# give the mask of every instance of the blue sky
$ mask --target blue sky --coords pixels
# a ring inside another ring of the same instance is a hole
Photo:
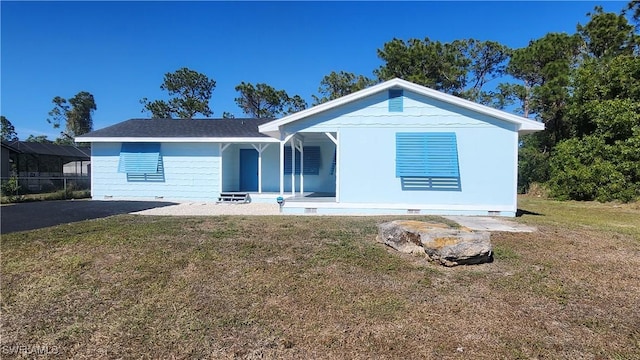
[[[201,72],[218,82],[210,104],[215,117],[221,117],[224,110],[243,117],[233,99],[238,96],[234,88],[242,81],[254,83],[263,82],[294,95],[298,94],[311,103],[311,95],[316,94],[321,78],[333,71],[343,70],[369,76],[382,64],[375,52],[391,39],[428,38],[445,42],[465,38],[497,41],[514,48],[522,47],[549,32],[575,33],[576,24],[587,22],[586,14],[599,4],[607,11],[619,12],[627,2],[521,2],[259,2],[1,2],[1,93],[0,112],[13,123],[21,140],[32,134],[56,138],[59,134],[46,121],[55,96],[70,98],[82,90],[94,94],[98,109],[94,114],[94,130],[131,118],[146,117],[139,102],[140,98],[166,99],[166,94],[159,89],[164,74],[185,67]]]

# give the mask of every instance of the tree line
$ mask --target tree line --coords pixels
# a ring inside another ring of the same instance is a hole
[[[575,34],[549,33],[538,39],[531,40],[525,48],[512,49],[498,42],[466,39],[443,42],[427,38],[403,40],[394,38],[376,51],[382,65],[372,71],[371,77],[344,71],[334,71],[322,78],[316,95],[312,95],[312,106],[332,100],[386,80],[397,77],[475,102],[517,113],[545,123],[545,131],[520,137],[518,190],[525,193],[533,187],[542,187],[553,197],[564,199],[609,201],[613,200],[630,201],[640,198],[640,9],[640,0],[632,0],[619,13],[605,12],[599,6],[587,14],[588,22],[577,25]],[[160,88],[168,93],[168,100],[141,99],[142,110],[154,118],[192,118],[198,115],[209,117],[214,113],[209,106],[217,82],[206,75],[187,68],[165,74]],[[241,83],[234,88],[239,93],[235,101],[245,116],[257,118],[276,118],[308,108],[307,102],[300,95],[293,95],[264,83]],[[67,141],[92,129],[91,114],[97,108],[90,93],[82,92],[68,100],[56,96],[49,120],[56,128],[67,124],[58,141]],[[2,117],[2,137],[8,136],[5,132],[8,120]],[[232,113],[223,111],[222,118],[234,118]]]
[[[74,141],[75,137],[85,134],[93,130],[93,112],[98,109],[93,95],[86,91],[81,91],[74,96],[68,99],[58,96],[54,97],[52,101],[54,106],[48,114],[50,117],[45,120],[56,129],[62,129],[59,137],[54,140],[50,140],[46,135],[40,135],[36,136],[32,134],[24,141],[30,142],[53,143],[63,145],[75,145]],[[12,123],[4,116],[0,116],[1,126],[1,140],[10,142],[19,140],[18,136]]]

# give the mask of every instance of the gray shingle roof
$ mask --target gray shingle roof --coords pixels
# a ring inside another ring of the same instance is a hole
[[[132,119],[98,130],[86,134],[81,137],[138,137],[142,138],[149,137],[169,138],[174,137],[216,137],[220,138],[229,137],[269,137],[259,132],[257,127],[274,119],[251,119]]]
[[[7,143],[3,142],[3,145],[7,144],[10,149],[18,153],[42,155],[49,155],[66,157],[70,157],[89,160],[91,151],[89,147],[80,147],[65,145],[61,145],[45,143],[17,141]]]

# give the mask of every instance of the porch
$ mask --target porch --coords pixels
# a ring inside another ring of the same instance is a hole
[[[249,193],[252,201],[267,202],[281,196],[287,198],[324,198],[331,197],[333,202],[337,201],[337,155],[336,134],[326,133],[295,133],[282,140],[267,138],[261,141],[225,143],[219,143],[220,162],[219,166],[220,192],[225,194],[238,193]]]

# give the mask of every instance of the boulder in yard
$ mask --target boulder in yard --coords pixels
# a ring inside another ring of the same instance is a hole
[[[378,241],[404,253],[426,254],[429,259],[446,266],[453,266],[467,264],[478,264],[492,261],[492,247],[490,241],[490,234],[486,232],[472,231],[465,228],[455,229],[443,224],[409,220],[398,220],[378,225]]]

